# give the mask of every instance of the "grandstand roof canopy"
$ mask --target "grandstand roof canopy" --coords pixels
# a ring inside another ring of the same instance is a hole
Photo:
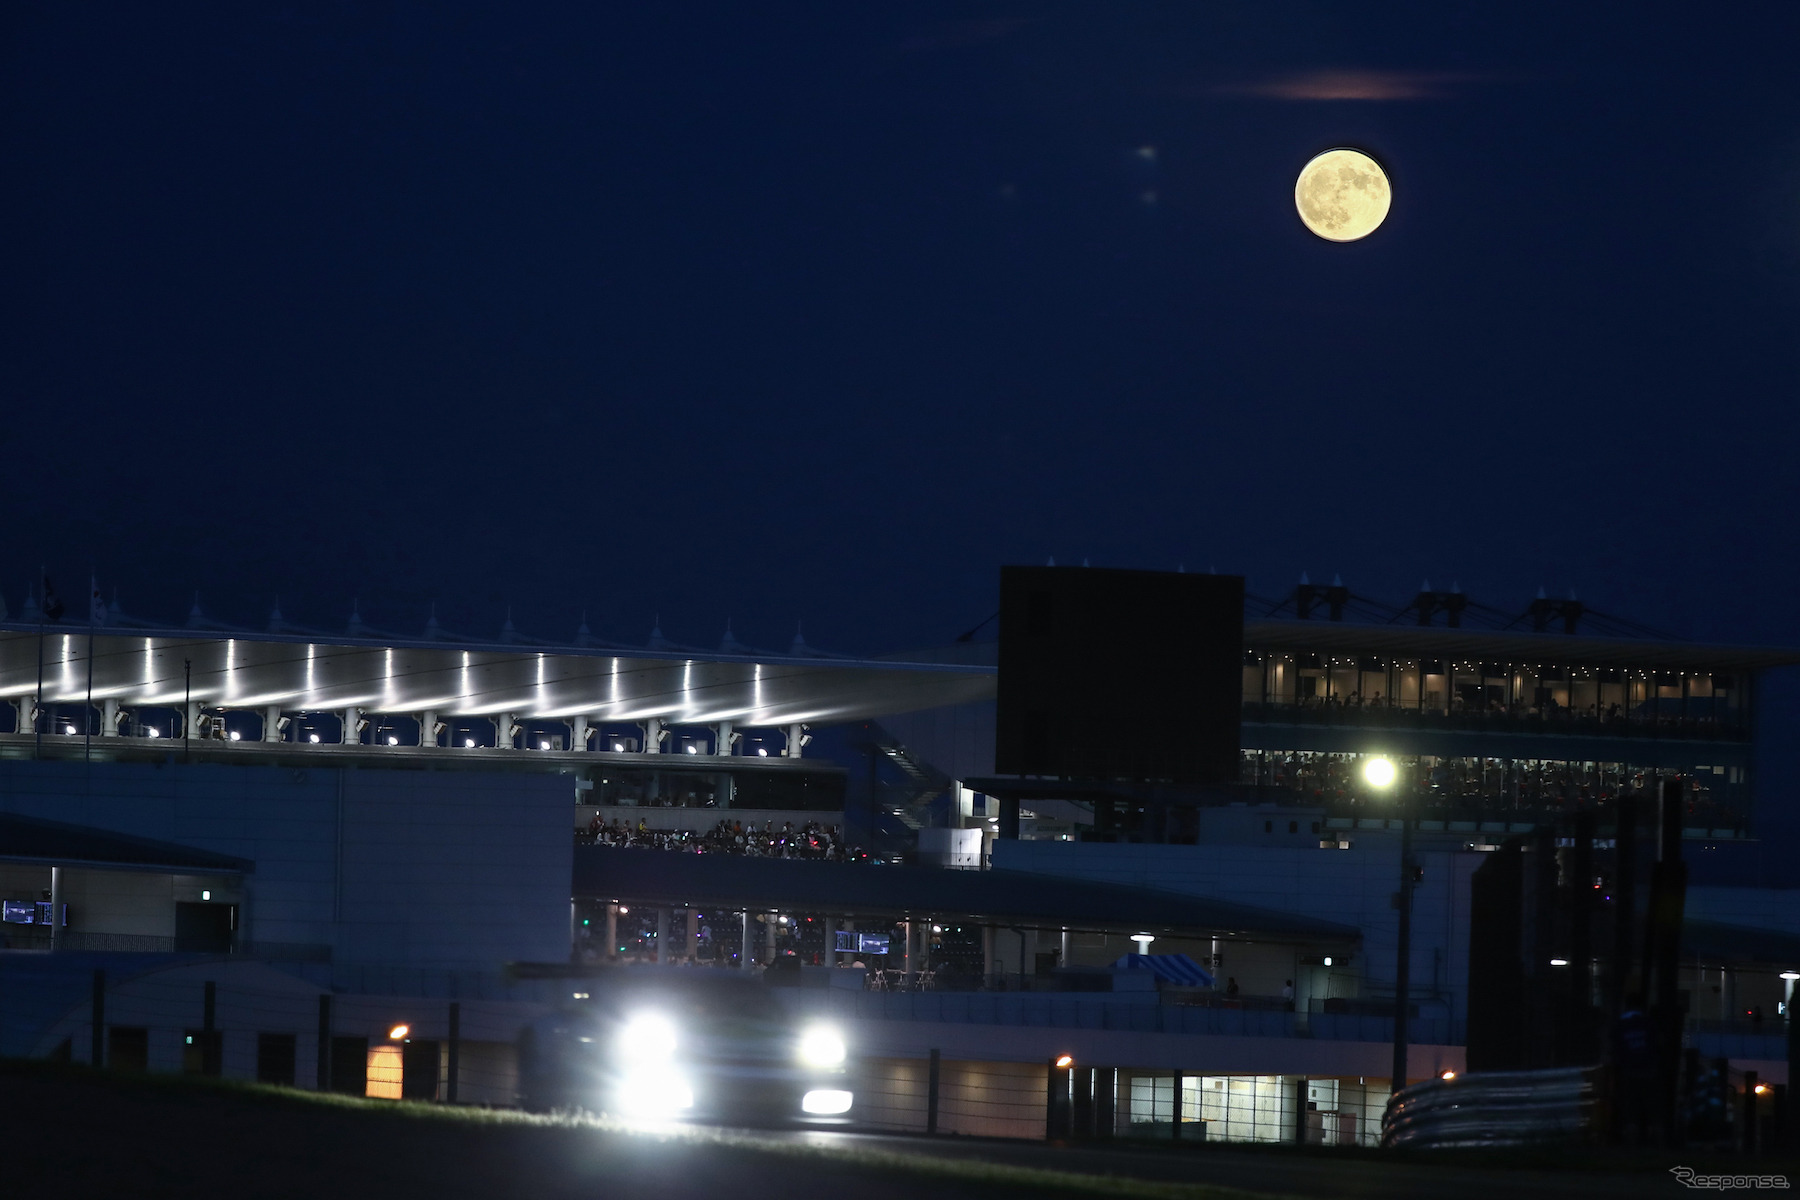
[[[357,707],[379,712],[475,715],[509,712],[540,719],[584,715],[597,722],[659,718],[670,724],[728,720],[744,726],[843,721],[989,698],[995,693],[991,666],[770,655],[743,655],[342,638],[327,639],[204,631],[122,631],[103,627],[93,637],[91,694],[96,702],[113,697],[125,706],[180,706],[186,697],[210,707],[320,711]],[[89,693],[89,630],[81,626],[23,626],[0,624],[0,697],[34,696],[41,680],[46,701],[80,703]]]
[[[732,721],[743,726],[846,721],[994,698],[996,669],[992,642],[882,658],[711,652],[688,648],[641,649],[190,629],[123,629],[107,626],[93,633],[92,697],[132,706],[176,706],[188,697],[209,707],[436,712],[445,715],[587,716],[597,722],[655,717],[670,723]],[[1244,644],[1252,650],[1719,672],[1745,672],[1800,663],[1800,650],[1641,639],[1321,620],[1251,619],[1244,627]],[[0,623],[0,698],[34,695],[41,679],[46,701],[79,703],[89,692],[88,627]],[[1125,641],[1112,652],[1152,654],[1157,648]]]

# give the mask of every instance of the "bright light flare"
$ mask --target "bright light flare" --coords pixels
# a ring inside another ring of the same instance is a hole
[[[1380,756],[1375,756],[1366,760],[1363,767],[1364,778],[1372,786],[1378,788],[1387,788],[1393,784],[1397,775],[1396,767],[1390,759]]]
[[[1440,1079],[1447,1081],[1453,1080],[1458,1076],[1456,1071],[1447,1069],[1440,1073]]]
[[[1073,1066],[1074,1061],[1071,1055],[1065,1054],[1058,1057],[1055,1061],[1055,1065],[1057,1069],[1067,1069]]]
[[[838,1115],[849,1111],[853,1102],[853,1094],[849,1091],[830,1089],[819,1089],[805,1093],[802,1100],[802,1112],[814,1115]]]
[[[406,1024],[397,1024],[392,1026],[389,1032],[389,1036],[390,1040],[399,1041],[406,1039],[410,1032],[410,1026]]]
[[[620,1115],[633,1120],[654,1121],[671,1119],[694,1105],[693,1091],[686,1081],[672,1071],[651,1067],[631,1071],[620,1080],[614,1092],[614,1101]]]
[[[799,1056],[806,1065],[820,1068],[833,1067],[843,1063],[847,1055],[847,1048],[841,1036],[833,1029],[826,1027],[814,1027],[804,1031],[799,1044]]]
[[[641,1013],[629,1019],[619,1033],[618,1048],[622,1058],[634,1064],[664,1064],[673,1057],[677,1042],[676,1027],[666,1017],[655,1013]]]

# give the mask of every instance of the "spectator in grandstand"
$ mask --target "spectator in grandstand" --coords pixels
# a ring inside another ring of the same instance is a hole
[[[596,815],[590,822],[586,836],[577,835],[580,840],[599,845],[628,848],[669,850],[698,853],[726,853],[746,856],[855,861],[868,858],[861,848],[846,845],[839,828],[809,821],[796,829],[790,820],[778,831],[769,819],[762,828],[722,819],[709,830],[651,830],[641,818],[635,827],[619,819],[607,824]]]

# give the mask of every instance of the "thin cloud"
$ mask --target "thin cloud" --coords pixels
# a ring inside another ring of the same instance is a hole
[[[1467,85],[1486,81],[1487,76],[1461,72],[1340,69],[1305,72],[1245,83],[1219,85],[1206,89],[1213,94],[1249,96],[1294,101],[1403,101],[1447,98]]]

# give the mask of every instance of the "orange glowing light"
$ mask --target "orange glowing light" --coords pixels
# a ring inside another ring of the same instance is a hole
[[[1074,1061],[1072,1056],[1066,1054],[1058,1057],[1055,1061],[1055,1066],[1059,1069],[1066,1069],[1072,1066]]]
[[[408,1024],[396,1024],[391,1028],[388,1036],[392,1040],[399,1041],[405,1039],[411,1030]]]

